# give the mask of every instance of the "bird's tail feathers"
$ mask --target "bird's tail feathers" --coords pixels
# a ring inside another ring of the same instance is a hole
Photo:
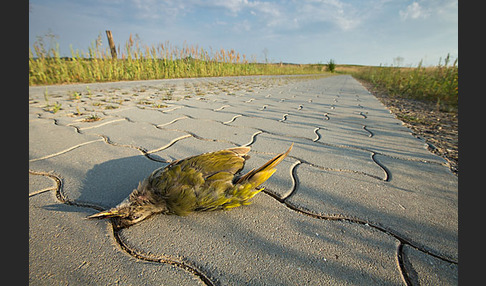
[[[262,166],[255,170],[255,168],[240,178],[238,180],[236,183],[240,183],[246,180],[253,184],[255,187],[263,183],[275,173],[276,169],[275,168],[279,163],[283,161],[285,157],[289,154],[293,146],[293,142],[292,144],[286,152],[278,155],[270,160]]]

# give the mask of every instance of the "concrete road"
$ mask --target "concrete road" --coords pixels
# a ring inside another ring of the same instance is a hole
[[[165,80],[31,87],[29,93],[29,267],[30,285],[392,285],[456,285],[458,280],[458,179],[449,169],[445,161],[428,151],[425,143],[417,138],[372,95],[351,76],[264,76]],[[266,190],[253,198],[252,204],[227,211],[196,213],[185,217],[157,215],[126,229],[114,230],[109,220],[85,220],[86,216],[118,204],[153,170],[178,159],[206,152],[243,145],[252,147],[244,172],[258,166],[289,147],[294,142],[292,153],[278,166],[278,170],[264,185]]]

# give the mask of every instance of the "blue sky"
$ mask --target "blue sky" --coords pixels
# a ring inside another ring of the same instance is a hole
[[[264,49],[270,62],[325,63],[332,59],[339,64],[389,65],[397,63],[396,59],[400,56],[402,65],[417,65],[421,59],[425,65],[435,65],[449,53],[454,58],[458,57],[458,0],[425,0],[421,1],[391,0],[293,0],[275,1],[225,0],[85,0],[30,0],[29,25],[29,46],[39,37],[49,32],[58,36],[61,55],[70,56],[70,44],[75,49],[87,51],[89,46],[101,34],[103,48],[107,46],[105,30],[111,30],[116,43],[123,46],[131,34],[138,34],[142,45],[158,45],[169,41],[171,45],[181,47],[185,41],[188,45],[196,45],[208,50],[233,49],[249,58],[253,56],[259,61],[264,61]]]

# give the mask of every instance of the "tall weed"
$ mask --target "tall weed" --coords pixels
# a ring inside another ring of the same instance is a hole
[[[184,43],[182,47],[173,46],[168,42],[154,46],[142,46],[140,38],[130,36],[121,50],[119,45],[117,51],[119,58],[112,60],[109,48],[103,49],[101,45],[101,34],[90,46],[87,52],[71,49],[71,57],[60,57],[58,44],[52,45],[55,41],[53,37],[49,38],[51,45],[47,47],[44,39],[40,37],[29,50],[29,85],[44,85],[53,84],[98,82],[128,80],[138,80],[191,77],[207,77],[247,75],[304,74],[322,73],[322,68],[317,65],[265,64],[249,61],[246,56],[232,50],[212,50],[208,51],[195,45]]]
[[[351,73],[354,77],[370,82],[377,87],[386,89],[390,96],[398,96],[435,102],[438,108],[447,111],[457,111],[458,103],[458,58],[450,65],[450,55],[446,55],[443,64],[441,59],[436,67],[423,67],[421,61],[416,68],[409,67],[409,68],[389,66],[369,67],[361,67],[353,70]]]

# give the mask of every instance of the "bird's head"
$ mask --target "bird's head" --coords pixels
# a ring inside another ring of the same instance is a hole
[[[128,198],[127,198],[115,207],[86,217],[89,219],[98,219],[111,218],[117,228],[125,228],[143,220],[155,213],[165,212],[167,210],[164,203],[160,201],[155,202],[154,199],[153,192],[147,188],[146,182],[138,185],[138,188],[133,191]]]
[[[108,210],[97,213],[87,217],[89,219],[98,218],[96,219],[112,218],[114,223],[117,228],[124,228],[143,220],[148,217],[154,213],[150,208],[145,207],[141,205],[137,205],[129,202],[123,203],[115,207]]]

